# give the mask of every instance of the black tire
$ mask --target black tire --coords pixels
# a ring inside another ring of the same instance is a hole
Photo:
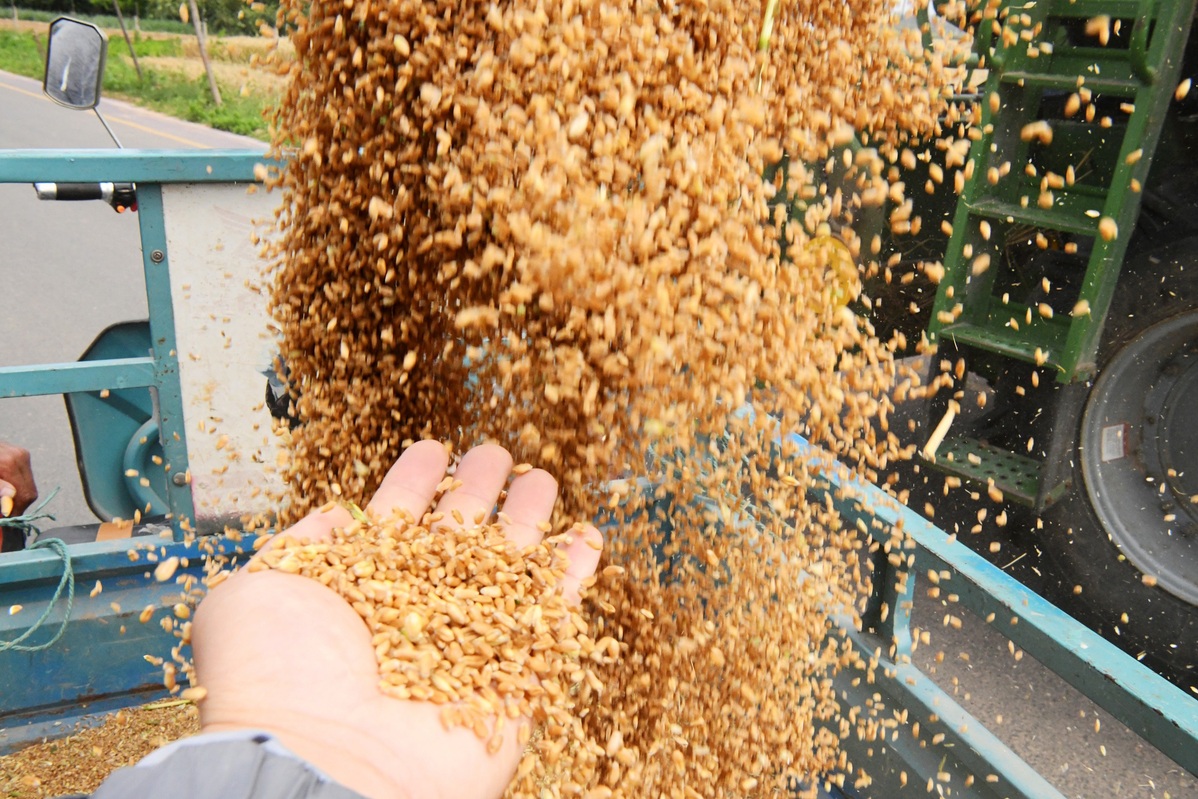
[[[1044,512],[1041,543],[1046,557],[1046,592],[1060,606],[1117,645],[1184,688],[1198,685],[1198,501],[1198,443],[1198,238],[1189,238],[1128,259],[1107,319],[1099,351],[1097,377],[1086,390],[1081,413],[1058,415],[1058,424],[1072,425],[1073,438],[1052,457],[1068,457],[1072,484],[1065,497]]]

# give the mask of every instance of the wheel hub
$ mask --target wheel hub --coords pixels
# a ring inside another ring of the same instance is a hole
[[[1159,586],[1191,604],[1198,605],[1198,421],[1194,412],[1198,407],[1198,310],[1167,319],[1145,330],[1116,354],[1103,370],[1090,395],[1083,418],[1080,457],[1085,488],[1091,504],[1105,531],[1127,559],[1147,576],[1155,577]]]

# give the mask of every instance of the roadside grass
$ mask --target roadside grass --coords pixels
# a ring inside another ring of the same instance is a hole
[[[205,75],[190,79],[178,71],[142,66],[143,78],[139,81],[123,39],[115,38],[109,41],[109,56],[105,71],[104,86],[105,96],[120,98],[174,117],[266,141],[270,137],[265,115],[273,106],[276,99],[255,93],[242,94],[238,87],[228,85],[218,80],[223,106],[214,105]],[[0,30],[0,69],[41,80],[44,73],[43,55],[44,37],[39,40],[31,33]],[[181,57],[183,49],[179,39],[138,38],[133,43],[139,57]]]
[[[42,79],[44,71],[44,59],[38,44],[31,36],[0,30],[0,68],[18,74]]]
[[[162,38],[144,38],[136,34],[133,37],[134,50],[139,57],[182,57],[184,54],[182,45],[179,39],[174,37]],[[123,37],[118,36],[109,38],[108,47],[109,56],[118,55],[124,57],[128,57],[130,53],[129,47]]]

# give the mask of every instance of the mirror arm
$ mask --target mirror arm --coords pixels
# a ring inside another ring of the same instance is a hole
[[[123,146],[120,141],[99,110],[98,105],[92,109],[100,120],[117,147],[123,149]]]

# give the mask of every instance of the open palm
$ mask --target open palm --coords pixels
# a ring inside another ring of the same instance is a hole
[[[198,608],[192,634],[197,680],[208,692],[200,710],[205,733],[253,728],[274,734],[283,744],[340,783],[370,797],[405,797],[416,799],[500,796],[510,783],[522,751],[511,726],[498,753],[487,755],[484,742],[468,729],[444,729],[440,705],[389,698],[378,689],[378,669],[366,624],[343,598],[312,579],[271,570],[242,570],[212,590]],[[367,509],[383,517],[403,508],[418,519],[430,506],[448,466],[446,451],[438,442],[426,441],[411,445],[391,469]],[[456,509],[464,520],[491,513],[511,473],[512,461],[505,449],[487,444],[465,454],[455,473],[455,489],[443,495],[436,508],[449,521]],[[512,479],[503,507],[504,533],[519,547],[542,540],[538,525],[549,520],[557,496],[556,481],[544,471],[533,470]],[[592,527],[565,548],[570,562],[563,584],[568,600],[577,601],[579,586],[597,567],[599,533]],[[349,524],[350,513],[339,508],[306,517],[288,531],[295,539],[328,540],[334,527]]]

